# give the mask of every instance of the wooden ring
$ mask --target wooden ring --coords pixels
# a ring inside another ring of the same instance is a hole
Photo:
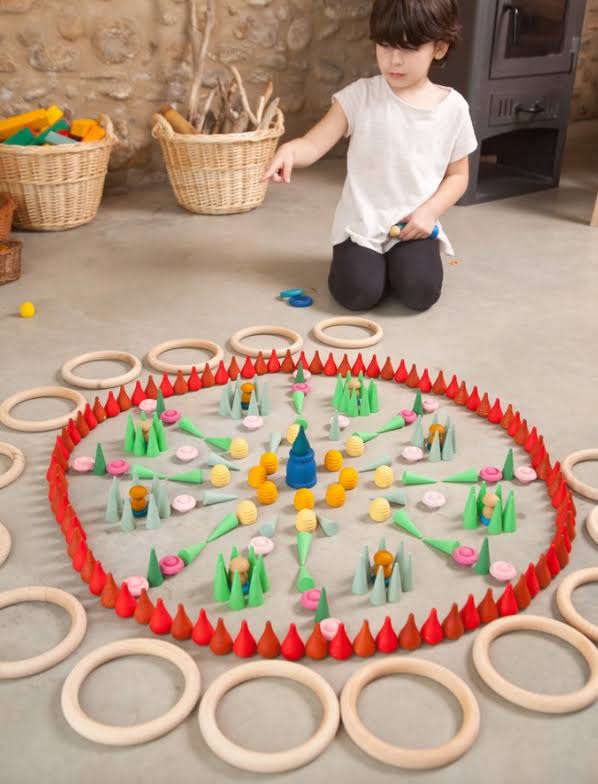
[[[8,457],[12,460],[12,465],[7,471],[0,475],[0,489],[12,483],[23,473],[25,466],[25,458],[23,452],[15,446],[5,442],[0,442],[0,453]]]
[[[82,354],[64,363],[61,369],[61,374],[65,382],[74,386],[86,389],[106,389],[123,385],[135,380],[141,374],[142,366],[140,360],[129,352],[107,350],[109,351],[96,351]],[[103,360],[112,360],[121,361],[131,365],[131,370],[121,375],[102,379],[90,379],[73,374],[73,370],[83,364]]]
[[[209,367],[213,369],[223,360],[223,351],[215,342],[201,339],[178,339],[163,342],[151,348],[147,355],[147,362],[155,370],[165,373],[177,373],[180,369],[183,373],[190,374],[196,365],[186,365],[174,364],[163,361],[158,358],[162,353],[179,348],[189,348],[204,349],[212,353],[213,357],[207,363]]]
[[[3,401],[0,405],[0,422],[11,429],[26,432],[41,432],[64,428],[76,412],[83,413],[88,402],[80,392],[65,387],[43,386],[23,391],[15,394]],[[11,416],[10,412],[14,406],[22,402],[43,397],[52,397],[65,398],[75,403],[74,412],[51,419],[36,421],[23,420]]]
[[[598,449],[586,449],[574,452],[567,456],[563,462],[561,467],[561,471],[567,483],[572,490],[585,497],[591,500],[598,501],[598,488],[590,486],[575,478],[572,472],[572,468],[578,463],[593,460],[598,460]]]
[[[383,339],[384,335],[382,327],[377,323],[367,318],[360,317],[343,316],[323,320],[319,322],[314,326],[313,331],[314,337],[324,344],[332,347],[346,349],[363,349],[377,344]],[[325,334],[324,330],[328,329],[335,326],[344,326],[342,325],[362,327],[368,330],[372,333],[370,337],[361,339],[346,339],[330,337]]]
[[[233,351],[239,354],[255,358],[260,352],[265,356],[269,356],[272,350],[270,347],[256,348],[247,347],[241,342],[248,337],[258,335],[271,335],[287,338],[293,342],[287,349],[276,349],[276,355],[279,357],[284,357],[288,351],[292,354],[299,352],[302,348],[303,344],[303,339],[295,330],[285,327],[270,325],[259,325],[245,328],[238,331],[232,335],[229,342]]]
[[[581,585],[592,582],[598,582],[598,567],[592,567],[575,571],[566,577],[560,584],[556,593],[556,602],[560,613],[566,622],[595,642],[598,642],[598,625],[593,624],[583,617],[574,607],[572,601],[572,594],[575,589]]]
[[[9,555],[11,550],[11,537],[10,533],[6,527],[0,522],[0,566],[5,562]]]
[[[198,714],[199,725],[206,743],[218,757],[240,769],[263,773],[274,773],[288,771],[309,763],[324,751],[333,739],[337,731],[340,717],[338,700],[332,688],[322,676],[305,666],[289,662],[277,661],[264,661],[245,664],[223,673],[213,682],[205,693],[200,704]],[[216,711],[221,698],[234,687],[251,680],[266,677],[281,677],[295,681],[311,689],[323,705],[323,718],[317,731],[309,740],[297,747],[280,752],[268,753],[253,751],[234,744],[221,732],[216,720]]]
[[[586,523],[586,528],[589,535],[592,540],[598,545],[598,505],[589,513]]]
[[[458,759],[471,747],[478,735],[480,723],[480,714],[477,700],[468,685],[453,672],[433,662],[416,658],[393,657],[382,661],[375,661],[357,670],[346,683],[341,693],[340,704],[343,725],[354,743],[370,756],[386,764],[408,769],[431,769],[441,767]],[[404,748],[385,742],[370,732],[364,725],[358,715],[357,708],[358,699],[364,687],[377,678],[395,673],[408,673],[428,678],[443,686],[454,695],[459,702],[463,713],[463,722],[457,734],[446,744],[429,748]]]
[[[58,588],[37,586],[14,589],[0,593],[0,609],[20,603],[37,601],[52,603],[66,610],[71,617],[71,627],[65,638],[53,648],[41,654],[27,659],[10,661],[0,661],[0,679],[11,679],[35,675],[54,666],[69,656],[80,644],[85,634],[87,625],[87,617],[82,604],[72,595]]]
[[[66,679],[62,689],[61,704],[64,715],[71,728],[84,737],[99,744],[114,746],[129,746],[149,741],[165,735],[187,718],[199,699],[201,682],[200,672],[191,656],[183,650],[165,641],[140,638],[130,638],[107,644],[93,651],[78,662]],[[91,719],[82,709],[79,702],[79,691],[83,682],[91,672],[106,662],[129,655],[144,655],[155,656],[166,660],[178,667],[184,676],[185,684],[183,694],[177,703],[163,715],[144,723],[133,725],[107,725]]]
[[[531,615],[527,616],[514,615],[498,619],[487,625],[478,633],[473,646],[473,660],[479,675],[491,689],[508,701],[530,710],[544,713],[557,714],[578,711],[592,704],[598,697],[598,651],[591,641],[574,628],[554,619]],[[587,661],[590,672],[589,679],[583,688],[567,694],[542,694],[529,691],[519,687],[500,676],[494,668],[489,658],[489,647],[492,641],[505,634],[517,630],[537,631],[557,637],[572,645]]]

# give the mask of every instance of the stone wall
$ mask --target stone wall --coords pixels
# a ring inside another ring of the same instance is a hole
[[[0,0],[0,117],[54,102],[80,116],[96,116],[101,111],[111,114],[122,142],[113,156],[112,167],[162,172],[158,149],[150,137],[151,115],[162,102],[170,102],[185,109],[191,75],[187,0]],[[224,64],[237,64],[244,76],[251,97],[255,99],[272,74],[276,93],[281,96],[289,134],[302,133],[328,109],[332,92],[351,81],[376,72],[372,46],[368,39],[369,0],[217,0],[217,22],[210,49],[212,57],[203,80],[206,88],[213,86]],[[590,0],[575,93],[573,118],[598,117],[598,0]]]

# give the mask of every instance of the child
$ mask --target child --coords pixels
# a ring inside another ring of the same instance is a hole
[[[293,167],[308,167],[330,150],[342,136],[350,136],[346,179],[332,228],[333,257],[329,275],[329,288],[336,301],[350,310],[367,310],[378,304],[389,287],[407,307],[420,312],[431,307],[440,297],[443,275],[440,251],[455,255],[443,228],[438,224],[438,239],[429,239],[440,216],[462,196],[468,185],[468,155],[476,149],[477,144],[466,100],[455,90],[432,83],[427,76],[433,62],[441,63],[459,39],[457,0],[374,0],[370,23],[370,38],[375,42],[379,76],[357,80],[334,95],[329,112],[306,135],[281,145],[264,174],[264,179],[289,183]],[[405,224],[397,238],[389,236],[390,228],[399,223]]]

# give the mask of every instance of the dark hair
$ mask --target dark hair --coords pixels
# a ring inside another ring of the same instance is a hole
[[[449,46],[449,51],[455,47],[460,39],[461,27],[458,20],[458,0],[374,0],[370,21],[370,39],[378,44],[411,49],[415,49],[426,43],[433,42],[446,42]]]

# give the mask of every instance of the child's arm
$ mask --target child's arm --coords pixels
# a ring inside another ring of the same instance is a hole
[[[346,134],[348,126],[347,119],[343,110],[338,102],[334,101],[326,115],[311,129],[304,136],[283,144],[277,151],[267,168],[262,177],[262,181],[272,178],[274,182],[290,183],[292,168],[297,167],[308,167],[318,160],[327,152]]]
[[[399,236],[401,241],[428,238],[432,232],[437,219],[460,199],[467,189],[469,178],[469,170],[468,155],[461,159],[450,163],[446,171],[445,177],[434,195],[410,215],[399,221],[405,225]]]

